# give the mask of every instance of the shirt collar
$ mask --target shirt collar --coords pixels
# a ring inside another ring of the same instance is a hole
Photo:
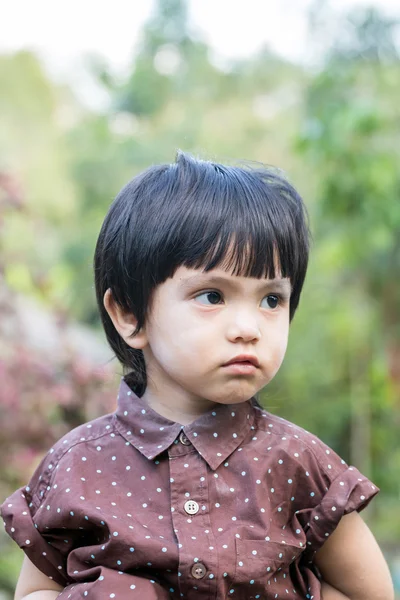
[[[255,410],[250,400],[237,404],[216,404],[211,410],[204,414],[188,425],[182,425],[166,418],[156,412],[141,398],[136,395],[122,378],[118,395],[118,405],[115,415],[118,430],[128,441],[148,459],[152,460],[170,447],[176,441],[179,434],[182,430],[191,443],[208,464],[212,470],[216,470],[220,465],[232,452],[238,448],[253,424],[255,416]]]

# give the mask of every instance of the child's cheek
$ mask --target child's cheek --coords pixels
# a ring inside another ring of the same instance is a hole
[[[281,332],[281,334],[275,341],[274,346],[269,363],[269,375],[271,379],[276,375],[280,368],[283,362],[285,355],[287,347],[288,341],[288,337],[287,333]]]

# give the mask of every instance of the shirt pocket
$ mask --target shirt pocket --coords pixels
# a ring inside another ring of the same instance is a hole
[[[236,556],[235,579],[236,582],[258,583],[265,582],[275,573],[289,566],[303,552],[304,548],[298,546],[263,540],[252,540],[236,538]]]

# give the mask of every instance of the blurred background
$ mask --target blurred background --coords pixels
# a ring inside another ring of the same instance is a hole
[[[96,238],[108,206],[121,187],[138,172],[153,163],[173,162],[177,148],[220,162],[248,159],[280,167],[304,198],[309,209],[314,240],[311,262],[300,306],[293,323],[286,361],[274,382],[265,389],[262,399],[265,408],[311,430],[378,485],[382,491],[363,514],[385,553],[400,597],[400,7],[397,0],[364,4],[360,1],[252,0],[237,4],[223,0],[155,0],[143,4],[116,0],[101,7],[98,2],[72,0],[67,4],[17,0],[3,7],[0,40],[0,470],[1,500],[28,481],[39,461],[55,440],[80,423],[115,409],[116,384],[122,372],[105,343],[96,310],[91,264]],[[0,531],[0,598],[11,599],[23,553]]]

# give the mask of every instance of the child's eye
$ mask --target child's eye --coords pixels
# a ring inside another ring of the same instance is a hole
[[[267,308],[274,309],[279,305],[280,300],[279,296],[271,294],[267,296],[262,300],[261,305],[263,308]],[[267,304],[262,304],[265,303]]]
[[[216,291],[208,291],[198,295],[194,298],[197,300],[202,304],[209,305],[214,305],[218,304],[222,301],[222,297],[220,293]]]

